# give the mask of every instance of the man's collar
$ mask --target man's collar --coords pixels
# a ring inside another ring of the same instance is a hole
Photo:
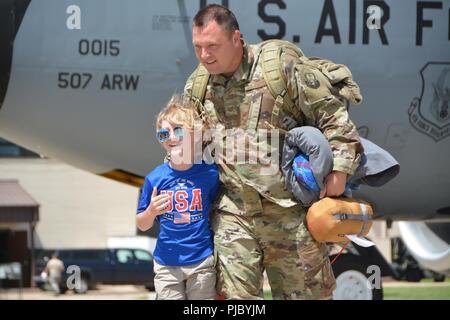
[[[249,73],[252,67],[253,61],[254,59],[253,54],[249,47],[247,43],[242,39],[241,42],[242,42],[243,50],[243,55],[240,66],[239,67],[235,72],[232,77],[233,77],[235,81],[247,81],[248,79]]]

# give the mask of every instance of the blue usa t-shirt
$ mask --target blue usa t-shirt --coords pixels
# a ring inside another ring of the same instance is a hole
[[[160,224],[160,232],[153,255],[159,264],[170,266],[183,266],[195,264],[207,258],[213,251],[212,233],[208,217],[219,188],[219,175],[217,165],[199,164],[194,164],[190,169],[181,171],[171,168],[168,161],[156,168],[146,176],[137,212],[144,212],[150,203],[153,187],[157,188],[158,194],[169,194],[170,203],[168,212],[157,217]]]

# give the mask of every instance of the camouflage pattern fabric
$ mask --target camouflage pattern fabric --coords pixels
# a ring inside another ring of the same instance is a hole
[[[229,78],[219,75],[212,75],[209,80],[204,101],[199,110],[205,121],[219,132],[226,132],[242,143],[232,145],[233,155],[231,159],[219,153],[220,178],[223,184],[222,190],[216,201],[212,224],[215,232],[215,250],[218,275],[217,291],[229,299],[262,299],[263,270],[267,271],[274,299],[330,299],[335,286],[335,282],[325,245],[314,241],[306,228],[304,210],[290,192],[286,190],[283,176],[278,161],[276,166],[266,162],[249,163],[248,159],[254,156],[254,145],[279,160],[283,146],[284,133],[295,127],[307,125],[319,128],[330,144],[334,157],[333,170],[353,174],[359,163],[362,149],[355,125],[349,120],[346,105],[332,93],[333,87],[324,75],[315,67],[304,64],[287,50],[280,57],[289,95],[294,103],[292,109],[275,101],[266,84],[260,61],[254,57],[259,45],[248,45],[244,44],[244,53],[240,68]],[[226,138],[212,139],[212,143],[207,146],[217,150],[226,150]],[[185,84],[185,95],[191,95],[195,71]],[[263,129],[267,130],[267,140],[255,139]],[[246,161],[240,163],[236,160],[243,156]],[[270,129],[279,129],[274,134]]]
[[[334,169],[352,175],[358,166],[362,149],[356,127],[348,117],[347,109],[343,102],[331,93],[332,85],[319,70],[303,63],[287,51],[282,54],[283,68],[287,83],[288,93],[294,102],[294,108],[290,109],[283,106],[274,114],[275,100],[269,91],[264,78],[261,64],[253,58],[258,49],[258,45],[246,45],[244,41],[244,55],[240,67],[231,77],[227,78],[222,75],[212,75],[207,86],[203,110],[199,110],[209,122],[215,117],[218,121],[209,124],[225,136],[226,134],[243,143],[232,146],[234,155],[230,158],[219,152],[219,160],[220,176],[224,189],[218,203],[219,208],[235,214],[252,215],[261,211],[260,197],[267,199],[283,207],[291,207],[299,203],[285,187],[282,173],[279,166],[273,167],[273,161],[252,163],[248,161],[240,163],[235,159],[250,159],[254,154],[254,149],[262,153],[279,156],[283,147],[284,133],[292,128],[304,125],[310,125],[320,129],[329,142],[334,154]],[[213,140],[209,147],[218,150],[227,150],[226,138]],[[185,87],[185,94],[189,95],[192,88],[195,71],[188,80]],[[258,110],[256,128],[248,128],[255,115],[254,110]],[[211,110],[215,113],[213,117],[205,110]],[[258,137],[266,135],[267,139],[263,140]],[[273,129],[278,129],[275,135]]]
[[[272,293],[273,299],[300,299],[304,300],[319,299],[331,299],[336,285],[329,259],[326,245],[318,242],[313,239],[306,228],[305,220],[305,211],[300,205],[289,208],[284,208],[263,199],[263,212],[250,217],[235,215],[219,210],[212,215],[212,224],[215,235],[214,240],[217,272],[218,276],[217,292],[228,299],[262,299],[263,270],[266,270]]]

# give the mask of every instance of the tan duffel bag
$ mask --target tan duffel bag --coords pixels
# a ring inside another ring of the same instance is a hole
[[[308,228],[313,238],[320,242],[344,242],[348,240],[345,235],[351,234],[361,236],[366,236],[370,230],[373,223],[372,219],[373,211],[371,206],[366,202],[357,200],[350,198],[330,198],[328,197],[314,203],[308,210],[306,218]]]

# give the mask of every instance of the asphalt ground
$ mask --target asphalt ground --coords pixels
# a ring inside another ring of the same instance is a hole
[[[145,287],[129,285],[97,285],[96,289],[90,290],[84,294],[76,294],[72,291],[68,291],[64,294],[56,296],[51,291],[43,291],[37,288],[25,288],[21,290],[17,289],[0,289],[0,300],[155,300],[155,291],[148,291]],[[450,282],[419,282],[415,283],[411,282],[403,282],[386,279],[382,282],[385,289],[392,288],[422,288],[423,290],[427,290],[427,288],[448,288],[450,293]],[[266,285],[264,290],[270,290],[270,288]]]
[[[96,289],[90,290],[84,294],[77,294],[70,290],[63,294],[57,296],[52,292],[48,291],[44,291],[38,288],[10,289],[0,289],[0,300],[78,300],[155,300],[155,291],[148,291],[145,287],[129,285],[97,285]]]

